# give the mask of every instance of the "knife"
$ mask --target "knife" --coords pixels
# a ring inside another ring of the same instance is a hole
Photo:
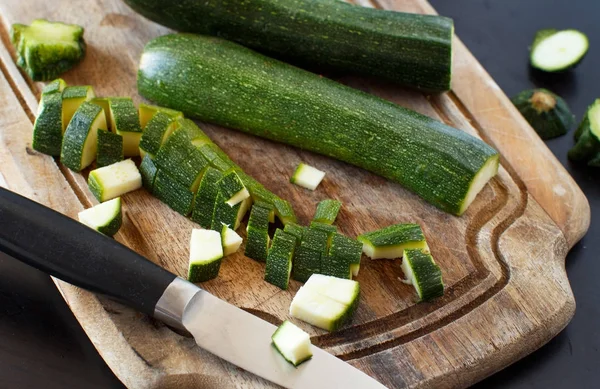
[[[343,388],[380,389],[385,387],[371,377],[341,360],[312,345],[313,358],[296,368],[284,360],[271,344],[271,337],[275,330],[275,326],[214,296],[193,284],[167,271],[123,245],[70,218],[28,199],[0,187],[0,250],[13,257],[64,281],[91,291],[105,295],[146,314],[153,316],[171,326],[186,330],[193,335],[198,345],[223,359],[272,382],[287,388],[311,389],[318,388]]]

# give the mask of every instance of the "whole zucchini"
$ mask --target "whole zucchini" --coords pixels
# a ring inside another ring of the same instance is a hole
[[[333,157],[353,164],[400,183],[433,204],[450,213],[462,214],[487,182],[497,173],[499,153],[482,141],[430,118],[392,103],[257,53],[234,43],[217,38],[187,34],[172,34],[151,40],[144,49],[138,74],[138,89],[141,95],[162,105],[182,111],[188,116],[215,123]]]
[[[262,0],[240,1],[204,0],[125,0],[134,10],[156,22],[176,30],[220,37],[300,65],[318,66],[380,77],[402,84],[433,92],[450,90],[452,49],[453,21],[448,18],[432,15],[421,15],[388,11],[351,5],[338,0]]]

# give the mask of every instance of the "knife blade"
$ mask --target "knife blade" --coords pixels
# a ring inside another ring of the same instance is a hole
[[[184,329],[191,333],[200,347],[254,374],[287,388],[310,389],[323,387],[332,388],[342,387],[346,388],[377,389],[385,387],[371,377],[343,361],[314,346],[312,359],[295,368],[281,357],[271,344],[271,336],[277,327],[212,295],[200,288],[158,266],[125,246],[55,211],[0,187],[0,250],[11,256],[51,275],[77,286],[106,295],[139,311],[155,317],[172,326]]]

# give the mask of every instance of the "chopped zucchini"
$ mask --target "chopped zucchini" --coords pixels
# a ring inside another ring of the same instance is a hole
[[[98,106],[88,102],[83,102],[71,120],[64,134],[61,151],[61,162],[73,171],[80,171],[90,165],[96,157],[97,147],[98,129],[106,129],[106,120],[103,110]]]
[[[91,228],[94,229],[103,234],[112,237],[117,233],[122,224],[122,219],[121,200],[119,197],[114,199],[97,205],[93,207],[80,212],[79,212],[78,217],[79,221]]]
[[[600,157],[600,99],[596,99],[592,105],[588,108],[584,118],[577,129],[575,136],[577,141],[575,145],[568,153],[569,160],[570,159],[578,162],[589,163]]]
[[[565,101],[559,96],[545,89],[535,89],[523,91],[511,99],[513,103],[532,127],[542,139],[549,139],[566,134],[574,124],[575,118]]]
[[[214,168],[208,167],[201,180],[194,201],[194,207],[191,219],[202,227],[207,229],[211,228],[212,221],[218,192],[218,188],[217,183],[222,176],[222,173]]]
[[[347,314],[351,309],[347,306],[318,292],[303,286],[299,290],[294,297],[291,304],[289,313],[291,316],[328,331],[334,331],[339,329],[350,315]]]
[[[313,216],[313,221],[328,224],[333,224],[341,208],[342,204],[339,200],[327,199],[320,202],[317,206],[316,212],[314,218]]]
[[[359,299],[360,291],[359,283],[356,281],[319,274],[313,274],[305,284],[304,287],[334,300],[346,306],[352,306]]]
[[[413,285],[419,297],[423,302],[443,295],[444,291],[444,287],[441,270],[430,254],[424,252],[420,249],[406,249],[401,266],[406,278],[405,282]]]
[[[272,200],[273,205],[275,208],[275,213],[279,220],[285,225],[289,223],[294,223],[297,221],[294,210],[291,205],[288,201],[277,197]]]
[[[288,289],[289,280],[292,268],[292,261],[296,245],[296,237],[280,229],[277,229],[274,235],[273,241],[266,260],[265,275],[264,280],[284,290]]]
[[[62,96],[60,91],[54,92],[42,93],[41,99],[38,108],[38,112],[33,129],[33,134],[32,147],[36,150],[45,154],[56,156],[60,156],[63,136],[62,111]]]
[[[109,98],[103,98],[95,97],[90,100],[89,101],[101,107],[104,111],[106,119],[107,125],[106,131],[107,130],[113,132],[112,123],[112,119],[109,102]]]
[[[311,221],[309,228],[310,226],[310,228],[326,232],[329,236],[337,232],[337,227],[333,225],[315,221]]]
[[[189,190],[188,187],[184,186],[163,170],[159,169],[155,177],[153,188],[153,195],[166,204],[171,208],[185,217],[191,212],[194,198],[194,193]],[[218,231],[220,234],[220,229]]]
[[[45,85],[43,89],[42,90],[42,95],[48,94],[56,92],[61,92],[65,89],[67,85],[65,81],[60,78],[58,78],[54,80]]]
[[[155,156],[155,163],[159,169],[170,171],[176,170],[178,166],[184,161],[186,157],[197,149],[192,142],[199,140],[206,140],[210,141],[206,135],[199,129],[194,122],[186,119],[181,119],[177,121],[179,126],[166,140]]]
[[[290,182],[297,185],[311,190],[315,190],[325,176],[325,172],[319,170],[313,167],[303,163],[300,163],[296,169],[290,180]]]
[[[123,150],[123,140],[122,136],[100,128],[98,131],[96,166],[101,167],[111,165],[124,159]]]
[[[545,29],[537,32],[531,48],[530,62],[533,67],[548,72],[558,72],[567,70],[577,65],[583,59],[587,52],[589,47],[589,42],[587,36],[581,32],[576,30],[565,30],[559,31],[555,29]]]
[[[63,133],[65,132],[67,127],[75,113],[83,102],[88,101],[94,98],[94,92],[92,86],[70,86],[64,88],[62,95],[62,115]]]
[[[258,206],[265,208],[269,210],[269,223],[274,223],[275,221],[275,211],[274,207],[271,203],[267,203],[263,201],[259,200],[258,201],[254,201],[252,202]]]
[[[154,163],[150,157],[146,155],[142,160],[141,164],[139,168],[140,174],[141,174],[143,187],[151,193],[153,192],[153,188],[155,179],[157,173],[157,169]]]
[[[226,204],[224,196],[219,192],[218,192],[214,206],[213,217],[211,223],[211,229],[218,231],[221,231],[222,225],[227,225],[236,231],[239,227],[241,221],[247,212],[251,204],[251,200],[247,199],[232,207]]]
[[[228,205],[233,206],[250,197],[250,195],[248,191],[238,176],[235,170],[230,170],[224,173],[223,178],[219,181],[218,185],[221,192],[225,198]]]
[[[153,116],[143,128],[144,130],[140,140],[139,147],[141,156],[148,154],[153,158],[157,153],[166,140],[179,125],[177,118],[172,116],[165,112],[159,111]]]
[[[357,276],[359,271],[363,245],[357,241],[341,234],[336,233],[332,236],[327,258],[322,264],[321,274],[342,278],[350,279],[354,276]]]
[[[268,208],[262,207],[259,202],[252,207],[247,228],[247,238],[245,251],[245,255],[250,258],[263,262],[267,260],[270,239],[268,231],[269,225],[269,215],[271,210]]]
[[[277,329],[272,336],[272,341],[274,346],[285,359],[287,361],[296,366],[312,358],[311,343],[309,334],[299,328],[286,319]]]
[[[240,235],[232,229],[227,226],[223,225],[221,233],[221,237],[223,250],[223,255],[227,256],[237,252],[243,241]]]
[[[295,223],[289,223],[285,225],[284,230],[286,232],[292,235],[296,238],[296,242],[299,244],[301,240],[304,233],[304,231],[305,227],[303,227]]]
[[[17,65],[23,69],[34,81],[46,81],[51,80],[70,69],[83,59],[86,51],[86,46],[83,36],[84,30],[81,26],[56,22],[52,22],[42,19],[36,19],[28,26],[20,24],[13,25],[11,32],[11,40],[16,49],[17,59]]]
[[[402,257],[405,249],[419,249],[429,251],[424,235],[420,226],[416,224],[397,224],[382,229],[363,234],[357,237],[357,240],[363,243],[363,252],[372,259],[386,258],[391,259]]]
[[[154,116],[157,112],[162,112],[177,119],[183,118],[183,114],[179,111],[168,108],[152,105],[141,103],[138,109],[139,119],[141,127],[145,130],[148,123]]]
[[[328,233],[323,231],[307,228],[303,232],[302,238],[300,244],[296,249],[293,261],[292,278],[297,281],[304,282],[313,274],[321,272],[321,268],[322,256],[327,255]]]
[[[219,272],[221,263],[223,256],[223,250],[221,240],[221,234],[216,231],[200,229],[193,229],[191,234],[189,263],[188,280],[194,283],[207,281],[216,278]]]
[[[195,149],[178,164],[172,166],[170,170],[167,170],[177,181],[188,188],[192,192],[196,192],[200,183],[202,176],[209,165],[207,161],[197,149]]]
[[[114,97],[108,99],[109,103],[112,130],[123,137],[123,151],[125,156],[139,156],[139,144],[143,132],[139,120],[138,112],[131,98],[127,97]]]
[[[268,190],[260,183],[242,171],[238,169],[238,175],[248,190],[254,202],[262,202],[272,204],[275,210],[275,214],[284,225],[296,222],[296,217],[293,208],[289,202],[280,198]]]
[[[118,197],[124,194],[138,189],[142,187],[142,178],[135,164],[131,159],[128,159],[117,163],[91,171],[88,177],[88,185],[90,190],[99,201],[102,202]]]
[[[198,146],[200,151],[213,167],[219,170],[224,172],[233,169],[240,169],[217,145],[210,142],[206,142]]]

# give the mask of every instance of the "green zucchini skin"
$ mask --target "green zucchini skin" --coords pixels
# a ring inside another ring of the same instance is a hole
[[[511,99],[513,103],[532,127],[539,135],[543,139],[549,139],[564,135],[575,125],[575,118],[565,101],[559,96],[545,89],[532,89],[523,91]]]
[[[154,180],[153,190],[152,194],[171,208],[185,217],[191,212],[194,198],[194,193],[190,192],[188,188],[178,182],[171,176],[163,170],[158,170]]]
[[[138,89],[141,95],[162,105],[182,111],[188,116],[215,123],[326,155],[353,164],[400,183],[432,204],[458,216],[468,207],[467,196],[477,174],[486,166],[498,167],[498,152],[479,139],[411,110],[265,56],[231,42],[216,38],[184,34],[173,34],[157,38],[148,43],[142,56],[138,73]]]
[[[152,20],[179,31],[217,36],[301,65],[317,66],[379,77],[426,91],[440,92],[450,90],[452,50],[453,21],[446,17],[402,13],[355,6],[336,0],[256,0],[252,1],[188,0],[172,2],[163,0],[125,0],[133,9]]]
[[[208,167],[201,180],[195,197],[193,210],[191,219],[205,229],[210,229],[212,224],[213,215],[216,203],[216,200],[219,192],[217,182],[224,176],[221,172],[213,168]]]
[[[341,208],[342,204],[339,200],[327,199],[318,203],[315,214],[313,218],[313,221],[329,224],[333,224]]]
[[[34,124],[32,147],[36,150],[45,154],[60,157],[63,137],[62,108],[62,96],[60,91],[56,92],[43,93],[41,99],[38,111],[39,111]]]
[[[123,139],[121,135],[102,129],[98,129],[98,139],[96,165],[100,167],[111,165],[124,159],[123,150]]]
[[[597,166],[600,158],[600,99],[596,99],[593,104],[589,106],[583,119],[577,129],[575,134],[576,144],[568,151],[568,159],[581,163],[587,163],[591,166]]]
[[[151,193],[153,193],[153,189],[155,178],[157,173],[157,169],[154,163],[150,157],[147,154],[142,160],[139,169],[142,179],[142,183],[144,188]]]
[[[283,290],[287,290],[288,287],[294,253],[296,245],[296,237],[280,229],[277,229],[274,235],[271,248],[269,249],[266,261],[264,280],[278,287]]]

